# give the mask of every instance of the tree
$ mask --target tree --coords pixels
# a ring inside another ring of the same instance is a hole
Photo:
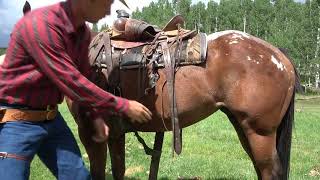
[[[0,55],[1,55],[5,54],[6,50],[7,49],[1,48],[0,49]]]
[[[302,72],[309,72],[308,78],[302,77],[302,81],[306,82],[313,74],[319,71],[320,57],[320,0],[308,0],[304,3],[300,3],[293,0],[220,0],[219,4],[214,0],[210,0],[206,5],[199,0],[197,4],[192,4],[193,0],[158,0],[158,2],[152,2],[148,7],[144,7],[141,11],[137,10],[133,13],[133,18],[141,19],[153,24],[162,26],[175,14],[180,14],[185,17],[187,29],[193,29],[196,27],[203,32],[209,33],[231,29],[244,31],[255,36],[265,40],[277,47],[288,48],[290,57]],[[318,67],[318,69],[313,68]]]
[[[108,30],[109,28],[109,27],[107,24],[103,24],[100,29],[100,32],[104,30]]]
[[[99,32],[97,23],[93,23],[92,30],[94,32]]]
[[[218,20],[219,22],[218,15],[218,6],[219,6],[215,1],[211,0],[210,0],[207,5],[207,9],[205,10],[207,11],[205,19],[204,31],[208,33],[217,32],[219,27],[218,26]]]
[[[205,21],[206,21],[205,17],[207,17],[207,13],[205,5],[203,2],[199,2],[196,4],[191,6],[191,10],[188,15],[189,19],[192,19],[192,21],[191,25],[194,27],[196,27],[198,31],[204,31]]]
[[[194,20],[189,17],[189,13],[191,12],[191,5],[192,1],[190,0],[177,0],[175,6],[175,11],[178,12],[176,13],[181,15],[185,18],[186,22],[185,25],[187,29],[192,29],[194,28],[193,25]]]

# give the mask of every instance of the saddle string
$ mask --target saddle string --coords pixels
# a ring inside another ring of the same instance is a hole
[[[164,32],[161,32],[157,33],[153,40],[149,45],[145,51],[145,52],[140,62],[139,61],[138,70],[138,99],[142,98],[143,96],[147,94],[148,88],[145,88],[145,84],[144,84],[146,79],[145,75],[147,75],[146,68],[147,66],[143,65],[147,62],[148,57],[152,56],[156,50],[159,45],[159,41],[158,43],[157,41],[159,38],[163,33]],[[144,94],[141,94],[142,90],[143,89]],[[152,63],[152,61],[148,62],[150,63]]]
[[[162,92],[161,101],[162,108],[160,109],[162,109],[161,112],[162,112],[161,117],[162,122],[164,127],[166,131],[170,131],[169,130],[166,125],[164,119],[164,107],[163,98],[164,98],[163,94],[164,88],[167,82],[167,80],[165,80],[165,82],[163,84],[161,92]]]

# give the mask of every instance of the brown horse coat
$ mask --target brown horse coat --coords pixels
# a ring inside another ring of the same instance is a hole
[[[220,109],[227,114],[236,131],[243,146],[253,163],[259,179],[287,179],[289,175],[289,166],[293,116],[293,110],[295,86],[297,82],[295,68],[287,57],[277,48],[262,40],[242,32],[229,30],[212,34],[207,37],[208,49],[206,63],[199,66],[183,66],[178,68],[175,77],[175,89],[180,125],[184,127],[191,125],[207,117]],[[164,69],[158,69],[160,77],[155,88],[149,95],[138,99],[137,93],[137,84],[138,70],[126,70],[121,75],[122,97],[139,100],[153,112],[153,120],[144,124],[133,124],[134,128],[139,131],[157,132],[171,130],[170,109],[168,103],[168,96]],[[77,105],[69,102],[69,106],[80,125],[79,134],[89,154],[93,178],[104,179],[106,149],[107,143],[97,144],[91,140],[88,126],[80,124],[89,123],[89,117],[79,113]],[[124,136],[120,136],[117,140],[109,142],[112,162],[113,176],[117,179],[123,179],[124,171]]]

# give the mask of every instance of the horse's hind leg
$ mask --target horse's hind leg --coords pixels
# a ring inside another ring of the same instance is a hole
[[[262,119],[253,120],[253,118],[245,117],[241,115],[236,115],[234,116],[229,112],[225,110],[224,111],[228,116],[230,120],[235,128],[237,132],[242,145],[245,150],[250,157],[252,161],[256,171],[258,179],[267,180],[275,180],[280,179],[281,168],[279,159],[277,154],[276,145],[276,131],[272,129],[260,129],[254,128],[247,123],[257,121],[257,123],[262,122]]]
[[[281,168],[279,159],[277,154],[276,145],[276,131],[268,129],[258,129],[248,126],[244,120],[241,125],[251,151],[252,160],[258,175],[259,179],[266,180],[276,180],[280,179]]]
[[[251,159],[254,165],[254,167],[256,171],[259,178],[260,180],[261,178],[260,172],[257,168],[255,164],[254,158],[253,158],[250,146],[248,140],[245,135],[244,132],[239,123],[235,117],[228,109],[224,108],[222,108],[221,111],[222,111],[227,115],[229,119],[236,131],[239,139],[243,148],[249,156]]]
[[[260,173],[258,174],[260,175],[259,179],[268,180],[275,180],[280,179],[281,168],[279,159],[277,154],[276,145],[276,134],[277,133],[273,132],[269,134],[263,134],[256,132],[255,131],[251,129],[252,130],[247,130],[246,134],[248,139],[249,144],[251,148],[252,155],[255,162],[256,169],[258,169]]]

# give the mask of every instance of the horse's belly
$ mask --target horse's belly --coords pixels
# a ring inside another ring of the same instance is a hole
[[[203,96],[196,96],[180,97],[177,94],[177,106],[179,122],[182,128],[189,126],[198,122],[204,119],[209,116],[213,113],[218,110],[212,98],[207,97]],[[163,104],[160,102],[156,102],[156,110],[153,114],[153,118],[150,122],[143,124],[135,124],[135,128],[140,131],[145,131],[149,132],[156,131],[167,131],[172,129],[171,121],[171,110],[168,102],[163,102],[167,104]]]

